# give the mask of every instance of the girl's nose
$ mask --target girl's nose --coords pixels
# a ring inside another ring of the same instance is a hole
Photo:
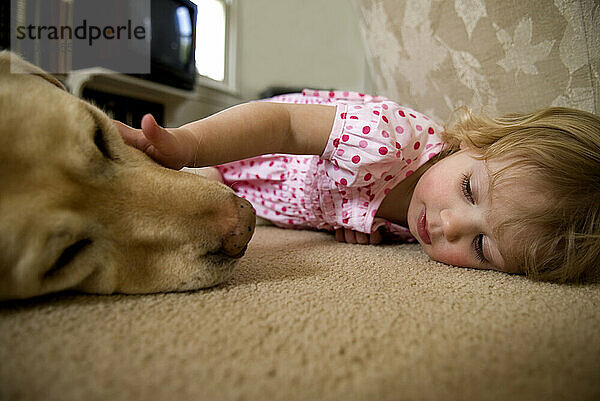
[[[449,209],[445,209],[440,212],[442,231],[447,241],[452,242],[459,240],[463,236],[467,235],[471,230],[472,232],[473,223],[468,217],[454,212]]]

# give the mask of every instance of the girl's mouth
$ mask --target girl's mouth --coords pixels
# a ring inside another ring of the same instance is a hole
[[[426,210],[427,209],[423,208],[418,217],[417,224],[417,230],[420,237],[423,242],[427,244],[431,244],[431,241],[427,227]]]

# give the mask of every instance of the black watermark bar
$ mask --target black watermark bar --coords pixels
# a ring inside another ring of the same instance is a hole
[[[146,31],[145,27],[141,26],[132,27],[132,21],[128,20],[126,25],[113,27],[113,26],[98,27],[90,24],[88,27],[88,22],[85,18],[82,25],[76,27],[66,26],[37,26],[33,25],[23,26],[21,25],[16,27],[16,39],[19,40],[27,39],[32,40],[40,40],[45,38],[49,40],[73,40],[73,38],[83,40],[87,40],[89,46],[93,46],[93,41],[103,38],[109,40],[115,39],[120,40],[122,38],[130,40],[134,39],[146,39]]]
[[[150,0],[11,0],[11,49],[22,55],[27,60],[52,73],[66,73],[72,70],[95,67],[103,67],[109,71],[145,74],[150,72],[151,16]]]

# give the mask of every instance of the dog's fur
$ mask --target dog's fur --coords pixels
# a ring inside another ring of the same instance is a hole
[[[108,116],[95,107],[69,94],[56,79],[11,53],[2,52],[0,60],[0,299],[24,298],[67,289],[93,293],[142,293],[189,290],[215,285],[229,276],[238,257],[242,255],[254,229],[255,215],[249,203],[235,196],[232,190],[221,184],[193,174],[173,171],[159,166],[139,151],[125,144]]]

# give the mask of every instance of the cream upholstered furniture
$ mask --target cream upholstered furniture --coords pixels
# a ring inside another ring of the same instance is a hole
[[[445,121],[452,110],[461,105],[471,106],[474,110],[496,115],[511,112],[528,112],[548,106],[567,106],[598,114],[600,110],[600,3],[596,0],[539,0],[533,1],[511,0],[356,0],[375,88],[379,95],[384,95]]]
[[[561,285],[537,282],[496,272],[454,268],[431,261],[416,244],[362,246],[336,243],[330,234],[260,226],[232,278],[221,287],[188,293],[138,296],[97,296],[64,294],[0,305],[0,400],[444,400],[508,400],[547,401],[600,399],[600,283]],[[594,1],[433,0],[360,0],[356,4],[365,32],[376,91],[444,120],[456,105],[467,104],[494,113],[533,109],[561,103],[598,113],[598,3]]]

